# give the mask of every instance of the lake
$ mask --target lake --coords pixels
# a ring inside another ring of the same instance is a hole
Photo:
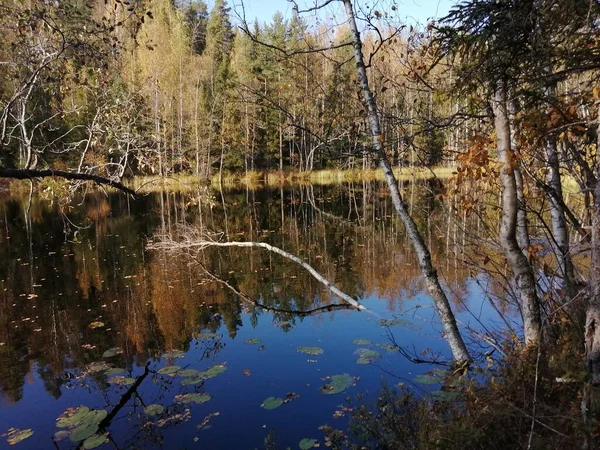
[[[403,385],[420,396],[440,389],[440,385],[418,377],[440,366],[412,363],[407,356],[448,361],[450,355],[430,300],[424,293],[419,269],[383,184],[365,183],[330,186],[304,186],[276,189],[214,191],[209,188],[150,193],[136,200],[117,193],[91,192],[68,201],[44,192],[34,196],[4,193],[0,201],[0,412],[0,448],[8,448],[8,440],[21,440],[16,448],[150,448],[259,449],[273,440],[278,448],[303,448],[315,444],[325,447],[322,425],[346,429],[352,406],[376,400],[380,387]],[[494,313],[483,300],[478,280],[461,261],[464,224],[449,219],[435,180],[403,184],[404,192],[431,251],[460,319],[475,328],[494,320]],[[264,241],[301,257],[340,289],[359,300],[369,311],[313,309],[342,302],[296,263],[259,248],[213,248],[191,253],[148,249],[148,245],[170,239],[176,242],[195,234],[223,241]]]

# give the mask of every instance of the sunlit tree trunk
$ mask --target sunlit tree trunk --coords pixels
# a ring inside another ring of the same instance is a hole
[[[437,273],[432,264],[431,255],[416,224],[408,212],[407,206],[400,194],[397,181],[385,151],[378,112],[375,98],[370,88],[362,51],[362,43],[355,17],[351,0],[343,0],[350,28],[352,32],[353,45],[359,83],[368,112],[372,138],[372,143],[380,166],[385,176],[386,182],[391,193],[392,201],[399,217],[405,225],[409,238],[416,254],[429,292],[433,300],[444,330],[445,337],[450,346],[454,359],[459,362],[465,362],[470,361],[470,356],[457,325],[447,297],[441,286]]]
[[[506,84],[500,81],[494,93],[493,105],[497,143],[498,157],[502,166],[500,172],[500,176],[502,187],[502,216],[500,234],[500,240],[505,256],[514,276],[519,295],[525,335],[526,345],[539,345],[541,341],[541,319],[539,299],[537,295],[535,278],[531,264],[521,250],[517,238],[518,209],[519,209],[516,178],[514,169],[518,163],[513,150],[511,148],[511,139],[507,101]]]

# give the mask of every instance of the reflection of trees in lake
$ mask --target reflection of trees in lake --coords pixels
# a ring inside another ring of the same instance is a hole
[[[385,190],[378,184],[359,183],[329,187],[308,186],[279,191],[234,191],[224,194],[225,203],[207,201],[192,193],[167,193],[152,195],[132,203],[120,195],[88,195],[83,203],[68,208],[35,199],[31,209],[34,218],[29,236],[23,222],[27,206],[21,199],[9,199],[0,205],[0,257],[7,262],[0,267],[0,358],[11,363],[0,367],[0,386],[6,401],[19,401],[26,374],[31,373],[33,360],[37,362],[37,372],[52,395],[59,396],[65,373],[101,358],[103,351],[116,346],[124,348],[124,364],[131,367],[134,355],[138,364],[165,348],[185,349],[191,337],[203,329],[215,331],[223,324],[232,337],[242,324],[241,313],[250,312],[252,324],[262,312],[238,300],[232,292],[206,278],[202,270],[183,257],[143,251],[147,239],[157,232],[177,233],[177,224],[185,223],[212,232],[226,232],[230,237],[270,243],[300,256],[348,294],[359,297],[376,296],[387,302],[389,310],[398,311],[400,300],[421,293],[420,272],[401,226],[395,218]],[[207,268],[243,292],[269,306],[286,310],[305,310],[334,301],[323,287],[294,263],[257,249],[206,249],[201,256]],[[426,184],[415,187],[402,185],[414,205],[414,214],[429,232],[425,235],[445,281],[458,292],[466,291],[466,272],[462,265],[449,264],[448,239],[456,234],[435,195],[435,186]],[[279,322],[299,320],[281,313],[274,319]],[[106,325],[97,329],[88,328],[96,320]]]

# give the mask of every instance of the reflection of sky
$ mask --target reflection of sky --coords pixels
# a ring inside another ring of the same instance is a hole
[[[380,2],[382,1],[369,2],[373,8],[392,14],[395,19],[400,22],[413,24],[418,23],[423,24],[427,22],[429,18],[436,18],[443,17],[456,2],[455,0],[402,0],[391,2]],[[243,6],[245,10],[247,20],[252,21],[256,18],[261,22],[270,21],[274,13],[278,11],[282,12],[285,16],[289,17],[292,12],[292,4],[286,0],[243,0]],[[331,6],[324,10],[325,14],[321,15],[322,18],[328,18],[339,13],[339,5]],[[242,9],[242,0],[230,0],[230,4],[235,16],[235,12],[241,15]],[[314,5],[314,0],[298,0],[299,7]],[[392,3],[397,7],[395,12],[391,10]],[[368,2],[362,1],[358,4],[364,4]]]

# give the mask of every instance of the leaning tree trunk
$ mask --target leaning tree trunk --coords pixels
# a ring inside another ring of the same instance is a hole
[[[591,259],[591,264],[589,278],[590,295],[588,308],[586,316],[585,338],[586,350],[586,360],[588,369],[592,377],[593,384],[600,384],[600,181],[597,180],[594,193],[594,206],[592,218]],[[598,112],[597,143],[597,152],[600,151],[600,107]],[[597,179],[600,174],[600,157],[597,157]]]
[[[427,284],[428,291],[432,298],[442,323],[446,339],[450,346],[454,359],[458,362],[467,362],[471,360],[470,356],[457,326],[456,321],[447,297],[441,286],[437,273],[432,264],[430,252],[423,239],[416,224],[410,215],[406,204],[401,196],[396,178],[393,172],[384,148],[380,122],[375,98],[369,86],[367,73],[362,52],[362,43],[355,17],[351,0],[343,0],[351,31],[358,77],[364,100],[367,106],[372,138],[372,144],[391,194],[393,204],[399,216],[406,228],[408,236],[418,258],[420,267]]]
[[[525,339],[527,345],[539,345],[541,341],[541,317],[539,300],[537,295],[535,278],[532,266],[521,250],[517,240],[518,204],[517,186],[514,169],[518,162],[511,148],[509,117],[507,109],[507,97],[505,84],[500,82],[494,93],[493,108],[494,110],[498,157],[502,165],[500,176],[502,187],[502,215],[500,235],[500,240],[505,256],[514,276],[519,295],[523,320]]]

